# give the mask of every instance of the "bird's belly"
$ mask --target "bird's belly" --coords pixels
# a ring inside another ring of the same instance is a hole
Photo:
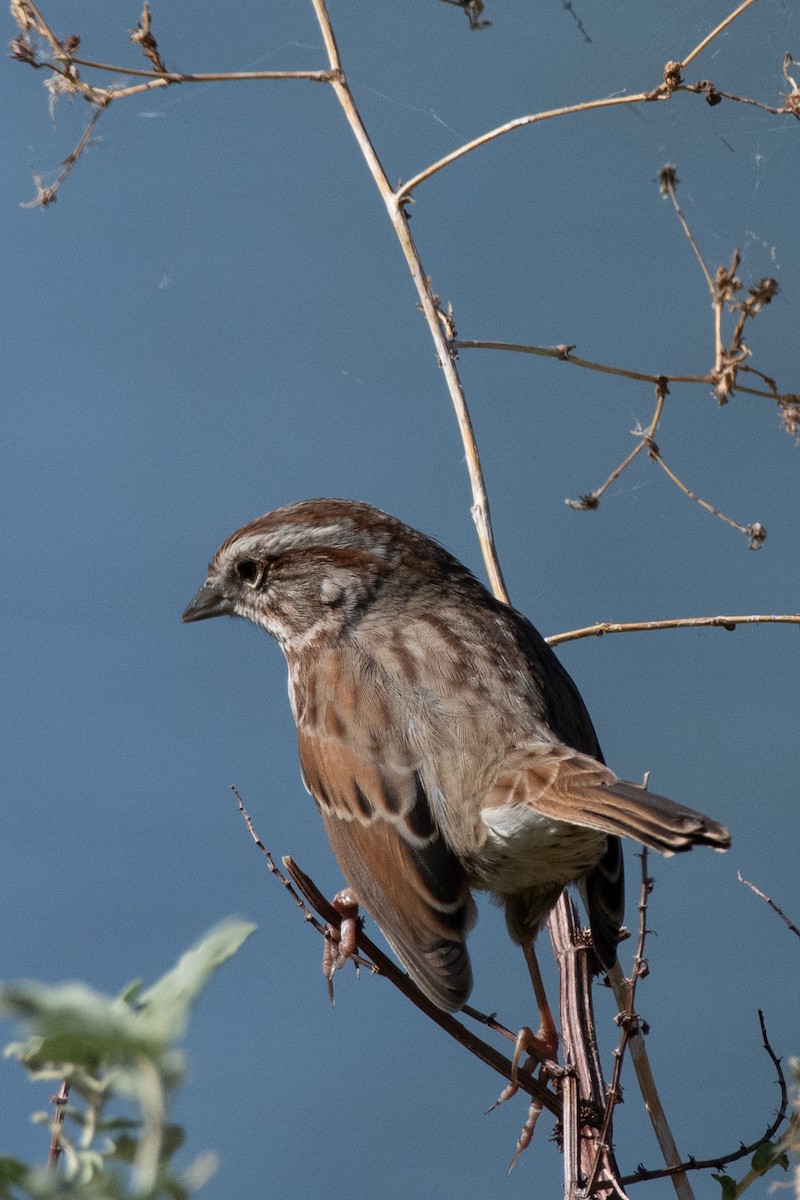
[[[606,848],[608,835],[597,830],[554,820],[530,809],[510,806],[483,810],[482,816],[487,832],[486,842],[471,864],[475,885],[500,893],[512,893],[528,888],[562,887],[572,881],[583,877],[598,863]]]

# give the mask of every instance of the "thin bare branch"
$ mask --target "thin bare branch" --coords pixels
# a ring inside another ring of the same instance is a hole
[[[602,485],[591,492],[583,495],[578,500],[566,499],[565,503],[574,510],[585,511],[597,508],[603,494],[634,460],[640,452],[646,449],[649,455],[654,442],[654,437],[658,427],[669,390],[665,378],[661,377],[656,380],[656,406],[650,424],[646,430],[637,430],[631,432],[640,439],[635,448],[611,473]]]
[[[674,1187],[681,1200],[690,1200],[692,1190],[685,1175],[686,1165],[682,1163],[666,1114],[662,1105],[647,1051],[642,1028],[640,1024],[629,1036],[627,1046],[640,1091],[666,1166],[661,1173],[677,1180]],[[617,962],[607,974],[621,1012],[625,1010],[629,991],[628,982]],[[632,1177],[623,1177],[622,1183],[626,1185],[632,1181]]]
[[[665,96],[642,92],[628,96],[608,98],[586,102],[516,118],[479,136],[432,164],[403,184],[396,192],[397,199],[401,202],[409,198],[415,189],[422,183],[464,156],[498,138],[521,128],[544,121],[577,113],[660,99],[669,99]]]
[[[753,892],[757,896],[766,902],[771,909],[783,920],[788,927],[796,936],[800,937],[800,930],[774,901],[752,883],[744,878],[739,870],[737,873],[738,880]]]
[[[713,384],[711,375],[686,375],[665,372],[649,373],[609,365],[578,357],[573,354],[574,346],[565,344],[551,347],[475,339],[466,340],[458,339],[454,344],[455,350],[478,349],[513,352],[545,357],[568,363],[590,370],[636,381],[657,384],[662,378],[671,383],[693,383]]]
[[[612,471],[603,484],[596,488],[590,493],[586,493],[575,500],[567,498],[564,502],[571,508],[578,511],[585,511],[597,508],[599,501],[606,490],[626,469],[646,446],[645,441],[640,441],[631,453]]]
[[[654,89],[626,96],[600,99],[516,118],[470,141],[415,175],[398,189],[397,196],[400,200],[407,199],[420,184],[454,162],[489,142],[525,126],[562,116],[622,105],[668,100],[678,91],[693,91],[708,94],[708,87],[700,84],[689,87],[681,82],[681,70],[692,61],[742,12],[755,0],[745,0],[742,4],[697,45],[683,62],[671,62],[666,65],[664,81]],[[723,93],[714,89],[714,95],[737,101],[743,98],[729,93]],[[789,111],[788,107],[772,110],[777,113]]]
[[[34,171],[34,179],[37,189],[37,195],[33,200],[21,203],[20,207],[30,209],[38,207],[44,208],[56,201],[58,191],[68,177],[83,152],[91,143],[93,131],[104,110],[104,107],[96,107],[79,142],[63,162],[62,169],[56,179],[51,185],[45,186],[39,176]]]
[[[574,345],[565,344],[549,347],[528,344],[510,343],[493,340],[457,339],[453,346],[457,351],[473,349],[479,349],[512,352],[550,358],[589,370],[631,380],[656,384],[663,379],[669,384],[683,383],[713,386],[715,382],[713,374],[684,374],[669,372],[644,372],[597,362],[573,355]],[[780,404],[798,403],[797,393],[780,393],[774,381],[749,365],[742,365],[740,369],[751,372],[768,381],[769,390],[750,388],[736,383],[736,393],[771,399]]]
[[[774,106],[743,96],[720,89],[714,88],[715,96],[747,106],[751,106],[774,115],[792,115],[796,117],[800,115],[791,102],[791,98],[781,107]],[[708,98],[708,86],[706,81],[702,83],[682,85],[679,90],[703,94]]]
[[[659,185],[662,194],[670,200],[680,223],[700,266],[713,300],[716,295],[716,289],[710,273],[705,263],[683,212],[678,202],[676,192],[678,181],[676,169],[673,164],[666,164],[659,173]]]
[[[765,615],[748,614],[738,615],[700,616],[649,621],[627,622],[599,622],[580,628],[553,635],[545,639],[550,646],[554,646],[588,637],[599,637],[608,634],[643,632],[678,629],[715,627],[733,631],[740,625],[771,624],[789,624],[800,625],[800,614],[775,614]]]
[[[140,77],[160,83],[196,83],[277,80],[307,80],[330,83],[333,76],[331,69],[298,71],[266,71],[191,73],[169,71],[159,72],[130,68],[74,57],[72,62],[83,67],[135,77]],[[115,97],[121,93],[114,92]]]
[[[508,595],[494,541],[487,493],[472,423],[463,389],[458,375],[453,347],[454,333],[451,322],[442,318],[441,306],[434,295],[409,227],[402,196],[395,194],[366,130],[342,69],[337,45],[324,0],[312,0],[334,76],[332,86],[384,203],[404,254],[434,345],[456,415],[465,453],[473,497],[472,513],[492,589],[500,599],[507,601]]]
[[[682,67],[685,68],[721,33],[742,13],[756,1],[754,0],[743,0],[743,3],[730,14],[695,47],[682,61]]]
[[[667,464],[655,446],[649,446],[647,455],[660,466],[675,485],[690,499],[712,514],[749,538],[749,548],[754,550],[760,548],[766,537],[766,530],[760,523],[756,522],[748,526],[743,526],[727,516],[709,502],[704,500],[691,490],[679,478]]]

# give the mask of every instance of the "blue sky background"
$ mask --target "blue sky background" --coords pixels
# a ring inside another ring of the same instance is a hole
[[[183,86],[118,103],[102,116],[97,138],[48,212],[28,211],[32,166],[49,182],[85,127],[87,105],[62,101],[51,124],[42,74],[10,61],[2,69],[1,320],[5,335],[3,474],[4,835],[0,971],[5,978],[80,979],[111,993],[137,975],[152,981],[203,931],[230,912],[256,920],[260,930],[211,983],[186,1038],[193,1072],[176,1114],[189,1128],[187,1155],[214,1148],[222,1166],[203,1194],[468,1199],[558,1194],[562,1166],[544,1118],[534,1144],[507,1181],[504,1172],[526,1109],[521,1099],[485,1118],[501,1081],[442,1036],[381,979],[340,977],[332,1012],[319,971],[320,943],[266,873],[228,792],[235,782],[274,855],[291,853],[329,894],[342,883],[300,779],[279,649],[244,623],[182,627],[179,617],[220,540],[255,515],[302,496],[363,498],[430,532],[482,574],[461,447],[440,372],[394,234],[330,88],[308,82]],[[712,365],[709,294],[688,244],[654,180],[664,162],[677,163],[684,211],[712,270],[741,246],[744,282],[775,275],[782,293],[747,332],[755,363],[787,390],[800,388],[798,122],[681,94],[668,103],[578,116],[512,134],[451,167],[419,190],[411,226],[437,294],[453,303],[460,336],[576,346],[578,355],[648,371],[703,372]],[[679,1147],[700,1157],[722,1153],[762,1132],[778,1103],[773,1068],[761,1048],[756,1010],[763,1007],[776,1053],[798,1054],[797,941],[736,879],[737,868],[798,918],[798,628],[762,627],[609,637],[565,646],[560,655],[582,689],[612,767],[727,822],[734,849],[653,863],[651,974],[638,993],[651,1055]],[[798,453],[770,401],[738,396],[721,410],[703,387],[673,387],[657,440],[666,459],[694,490],[743,523],[762,521],[770,535],[762,551],[693,505],[641,456],[593,513],[572,513],[563,500],[596,487],[633,446],[629,431],[651,419],[652,388],[541,359],[468,351],[459,362],[482,453],[501,558],[513,600],[547,634],[595,621],[798,610]],[[591,42],[557,1],[490,0],[491,29],[471,33],[461,12],[432,0],[334,2],[331,11],[348,77],[390,179],[407,178],[472,137],[516,115],[657,85],[665,60],[682,57],[730,10],[721,0],[574,4]],[[154,28],[169,68],[199,71],[325,67],[322,43],[309,3],[217,5],[200,0],[154,6]],[[786,0],[762,0],[732,25],[686,73],[727,90],[780,104],[783,53],[800,54],[800,10]],[[476,1004],[514,1027],[534,1019],[523,961],[487,902],[473,944]],[[137,8],[77,0],[44,8],[59,34],[80,33],[87,58],[142,66],[127,38]],[[49,1095],[11,1063],[0,1064],[4,1153],[43,1159],[44,1137],[27,1118]],[[622,1169],[659,1160],[630,1075],[615,1123]],[[617,1037],[610,998],[596,996],[606,1058]],[[638,863],[629,851],[629,914],[635,915]],[[697,1178],[697,1196],[716,1197],[718,1184]]]

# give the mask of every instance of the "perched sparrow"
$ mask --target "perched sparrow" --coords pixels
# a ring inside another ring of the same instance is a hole
[[[185,623],[221,615],[246,617],[275,636],[286,657],[304,781],[315,801],[344,876],[422,991],[440,1008],[455,1012],[466,1002],[473,982],[465,939],[477,916],[470,889],[488,890],[503,907],[511,937],[522,946],[534,975],[533,940],[565,885],[577,880],[583,888],[596,953],[605,966],[614,964],[623,908],[622,835],[668,855],[702,843],[720,850],[729,847],[729,832],[715,821],[616,776],[604,764],[591,720],[575,685],[537,631],[519,612],[496,600],[464,566],[428,537],[363,502],[321,499],[294,503],[259,518],[230,536],[214,554],[206,581],[182,615]]]

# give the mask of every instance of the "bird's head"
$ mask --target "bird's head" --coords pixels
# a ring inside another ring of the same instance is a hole
[[[428,557],[429,549],[445,554],[435,543],[392,517],[366,504],[346,500],[322,499],[296,502],[258,518],[232,534],[213,555],[205,582],[182,614],[185,623],[223,615],[244,617],[265,628],[290,652],[310,643],[328,644],[339,636],[343,628],[352,628],[377,594],[401,570],[407,582],[417,566]]]

